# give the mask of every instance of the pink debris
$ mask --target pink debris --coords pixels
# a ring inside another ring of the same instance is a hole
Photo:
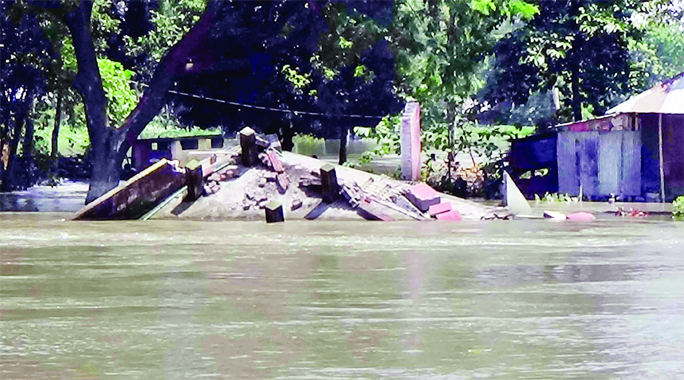
[[[430,216],[436,216],[436,215],[451,211],[452,209],[451,203],[447,202],[437,204],[429,206],[429,212]]]
[[[460,213],[456,210],[452,210],[447,212],[436,215],[436,219],[443,221],[462,221],[462,217]]]
[[[441,199],[439,193],[432,188],[428,185],[423,183],[410,187],[406,195],[409,200],[419,209],[424,212],[428,210],[431,205],[439,204]]]
[[[588,221],[595,220],[596,218],[594,214],[587,212],[577,212],[567,215],[567,219],[569,220],[584,221]]]
[[[272,150],[268,150],[266,153],[271,166],[276,172],[280,173],[284,172],[284,168],[281,161],[280,160],[276,153]]]
[[[425,183],[421,183],[410,187],[409,189],[415,196],[420,198],[425,199],[431,198],[439,195],[439,193],[431,187]]]

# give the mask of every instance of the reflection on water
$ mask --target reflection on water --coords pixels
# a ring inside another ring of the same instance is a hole
[[[684,266],[684,223],[641,220],[602,220],[592,223],[556,223],[544,221],[429,223],[290,222],[278,225],[231,222],[67,222],[61,214],[13,214],[0,214],[0,378],[209,378],[329,379],[334,378],[461,379],[484,378],[509,379],[670,379],[684,376]]]

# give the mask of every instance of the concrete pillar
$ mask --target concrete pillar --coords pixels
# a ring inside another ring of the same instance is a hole
[[[202,166],[200,162],[194,159],[185,166],[186,170],[186,182],[188,189],[188,194],[185,200],[191,201],[195,201],[202,195],[204,182]]]
[[[284,222],[284,214],[282,205],[278,202],[273,200],[266,204],[265,209],[265,217],[267,223],[271,223]]]
[[[421,127],[421,117],[420,104],[416,102],[410,102],[406,104],[402,119],[400,142],[401,150],[401,168],[402,178],[406,180],[417,181],[420,179],[421,157],[420,159],[421,149],[421,139],[420,135]]]
[[[330,164],[326,164],[321,167],[320,171],[322,188],[324,202],[328,203],[332,203],[338,198],[339,194],[339,188],[337,180],[336,173],[334,166]]]
[[[253,129],[249,127],[244,127],[239,133],[239,139],[241,147],[242,153],[242,164],[245,166],[252,166],[258,162],[258,154],[256,142],[256,133]]]

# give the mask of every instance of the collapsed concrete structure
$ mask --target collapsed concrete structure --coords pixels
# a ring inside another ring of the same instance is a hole
[[[424,184],[415,185],[341,166],[335,166],[314,158],[281,151],[276,139],[259,138],[253,130],[247,128],[240,132],[240,146],[218,152],[201,162],[193,161],[182,167],[170,161],[161,160],[79,211],[73,219],[140,219],[163,218],[207,220],[263,220],[270,213],[276,221],[298,219],[318,219],[349,220],[360,219],[389,221],[400,220],[472,220],[509,218],[512,214],[506,209],[489,207],[435,191]]]

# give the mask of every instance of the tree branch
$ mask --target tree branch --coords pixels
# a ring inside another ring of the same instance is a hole
[[[212,69],[216,62],[208,43],[210,29],[215,16],[213,5],[217,2],[210,2],[199,21],[181,40],[168,51],[156,68],[150,83],[136,107],[126,119],[119,129],[125,136],[125,140],[121,141],[120,152],[126,152],[145,127],[159,112],[166,103],[166,94],[172,87],[176,78],[181,75],[200,72]]]

